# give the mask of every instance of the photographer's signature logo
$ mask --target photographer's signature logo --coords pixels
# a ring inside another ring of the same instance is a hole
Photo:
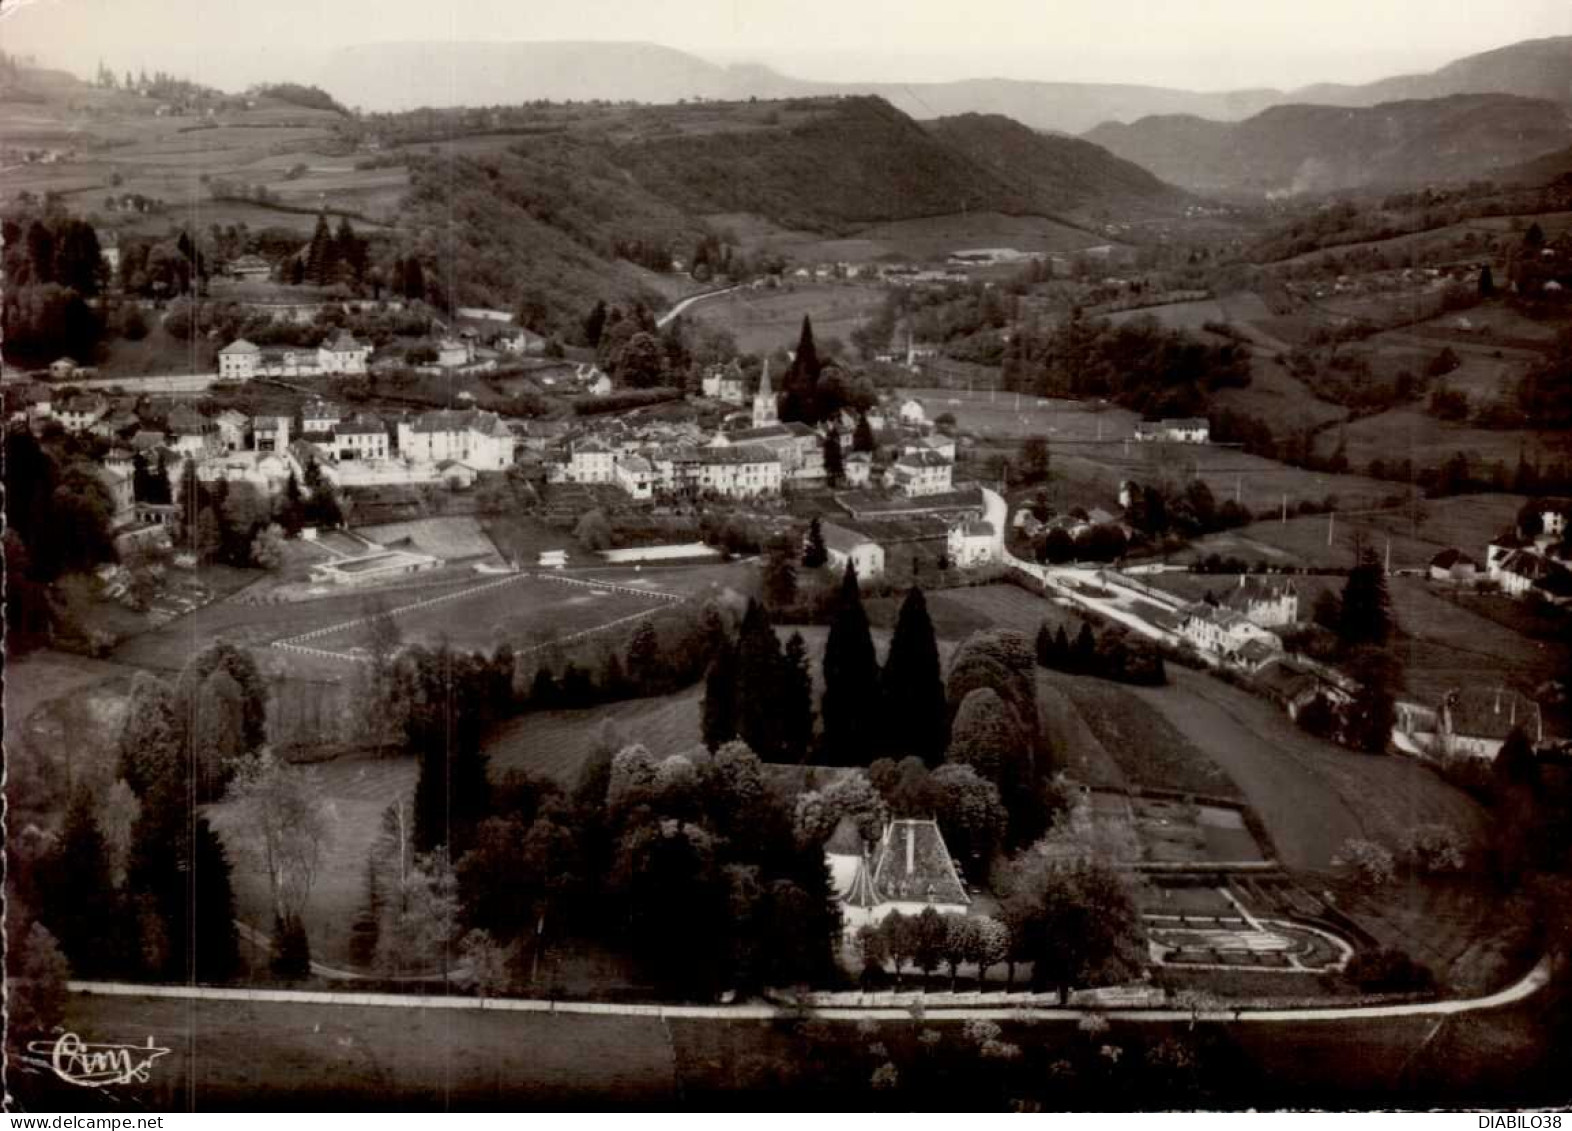
[[[96,1088],[119,1084],[148,1082],[151,1065],[159,1058],[170,1053],[169,1049],[155,1046],[150,1035],[144,1045],[85,1043],[76,1033],[66,1032],[53,1041],[34,1041],[29,1043],[28,1052],[47,1057],[55,1073],[63,1080],[73,1085]]]

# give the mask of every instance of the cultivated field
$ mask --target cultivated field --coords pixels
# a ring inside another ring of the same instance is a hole
[[[1479,804],[1417,762],[1402,758],[1374,757],[1345,750],[1307,735],[1270,702],[1196,672],[1170,665],[1168,687],[1128,689],[1128,694],[1162,715],[1171,726],[1220,765],[1262,819],[1274,840],[1278,858],[1293,869],[1324,870],[1345,838],[1362,837],[1396,845],[1408,827],[1437,821],[1455,827],[1471,845],[1482,839],[1487,819]]]

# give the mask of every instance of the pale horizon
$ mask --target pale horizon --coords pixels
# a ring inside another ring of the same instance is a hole
[[[755,0],[685,0],[658,8],[628,0],[584,0],[579,4],[518,6],[506,0],[475,0],[443,10],[412,0],[344,0],[326,7],[313,0],[278,0],[267,6],[183,0],[9,0],[0,6],[0,48],[87,76],[101,60],[114,69],[165,69],[226,90],[269,80],[332,81],[320,71],[334,49],[380,43],[439,41],[604,41],[653,43],[723,65],[755,63],[810,81],[907,83],[986,79],[1144,85],[1206,91],[1270,88],[1284,91],[1319,83],[1353,84],[1433,69],[1452,60],[1529,39],[1572,34],[1572,7],[1559,0],[1535,0],[1484,16],[1467,0],[1329,0],[1313,6],[1262,6],[1249,0],[1199,0],[1181,5],[1132,0],[1039,4],[1026,0],[980,0],[963,8],[923,0],[902,4],[812,0],[787,7]]]

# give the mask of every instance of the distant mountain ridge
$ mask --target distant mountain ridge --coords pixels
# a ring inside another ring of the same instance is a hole
[[[1525,41],[1459,59],[1430,73],[1399,76],[1359,85],[1322,84],[1291,91],[1264,89],[1206,92],[1133,84],[1108,84],[978,78],[951,82],[841,83],[799,80],[758,64],[722,66],[675,48],[640,42],[453,42],[370,44],[332,51],[320,73],[307,77],[348,104],[374,110],[507,104],[538,100],[630,100],[666,104],[681,100],[770,98],[842,94],[877,95],[913,118],[933,119],[971,113],[1005,115],[1035,129],[1081,134],[1104,122],[1131,122],[1153,115],[1189,115],[1221,121],[1240,121],[1276,105],[1307,103],[1354,107],[1467,93],[1505,93],[1572,104],[1572,36]]]
[[[1153,116],[1130,124],[1106,123],[1085,134],[1086,139],[1174,184],[1199,193],[1287,193],[1498,178],[1503,172],[1572,144],[1572,105],[1506,94],[1457,94],[1439,98],[1403,100],[1366,107],[1291,105],[1272,107],[1242,122],[1220,122],[1193,117]]]

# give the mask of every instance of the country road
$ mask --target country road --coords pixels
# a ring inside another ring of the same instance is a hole
[[[1193,1010],[1180,1008],[1107,1009],[1028,1005],[983,1005],[974,1000],[992,995],[962,995],[967,1003],[947,1004],[948,994],[903,994],[899,1003],[813,1006],[813,1015],[829,1020],[906,1020],[918,1005],[929,1020],[986,1020],[1077,1021],[1089,1012],[1112,1014],[1121,1021],[1147,1023],[1210,1022],[1287,1023],[1367,1020],[1425,1016],[1448,1017],[1496,1009],[1528,1000],[1550,982],[1552,962],[1548,955],[1516,983],[1484,997],[1401,1004],[1322,1008]],[[68,983],[69,992],[84,995],[339,1006],[461,1010],[735,1020],[761,1020],[798,1014],[796,1007],[765,1004],[679,1005],[562,1001],[533,998],[504,998],[151,985],[73,980]]]
[[[679,301],[656,319],[657,328],[662,328],[695,304],[701,301],[717,297],[740,289],[737,285],[717,290],[709,291],[687,297]]]

